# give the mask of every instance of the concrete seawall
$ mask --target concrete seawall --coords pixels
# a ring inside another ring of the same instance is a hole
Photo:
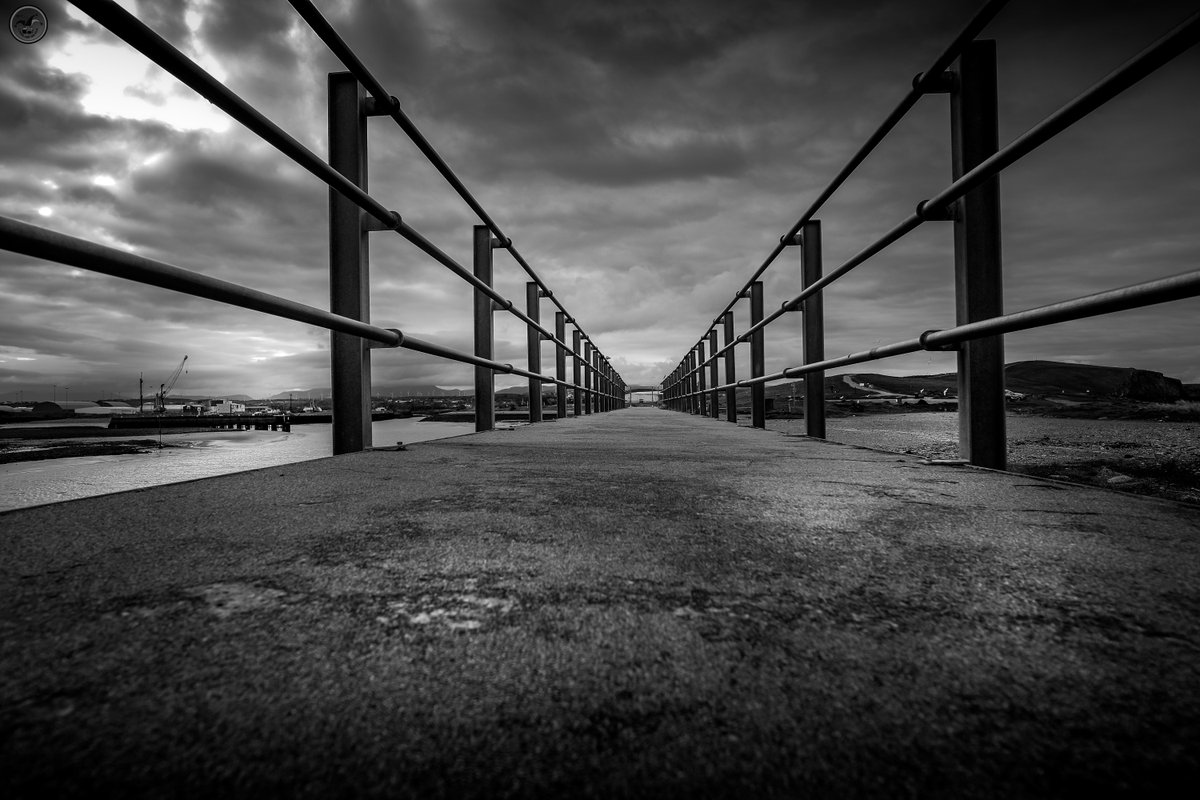
[[[1187,506],[782,435],[669,412],[630,409],[0,514],[0,704],[0,788],[7,797],[83,796],[670,797],[933,797],[1170,796],[1200,777],[1200,514]]]

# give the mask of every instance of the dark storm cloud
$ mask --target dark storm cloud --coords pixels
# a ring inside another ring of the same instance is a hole
[[[912,3],[455,1],[317,4],[605,350],[637,382],[656,381],[703,331],[797,217],[976,9],[953,0]],[[0,171],[5,213],[84,237],[105,234],[145,255],[320,306],[327,304],[326,188],[235,127],[223,134],[82,112],[88,77],[49,70],[36,47],[0,48],[0,135],[27,143]],[[1192,51],[1002,177],[1007,305],[1014,310],[1195,267],[1200,180],[1193,134],[1200,125],[1200,105],[1179,101],[1193,93],[1200,55]],[[232,392],[270,376],[264,390],[327,385],[327,333],[129,283],[0,255],[0,290],[31,299],[0,307],[0,317],[22,319],[0,341],[47,357],[56,371],[74,357],[77,373],[168,371],[188,351],[195,385]],[[1190,11],[1184,2],[1152,2],[1125,7],[1046,0],[1011,4],[984,35],[1000,38],[1001,142],[1007,142],[1078,93]],[[139,15],[171,42],[214,59],[230,87],[318,154],[325,150],[325,71],[341,69],[285,4],[223,1],[194,6],[202,23],[192,32],[182,3],[139,3]],[[855,351],[953,323],[951,228],[930,223],[830,288],[827,304],[829,353]],[[828,270],[869,244],[950,180],[946,96],[927,96],[822,211]],[[1182,304],[1009,339],[1009,358],[1087,356],[1101,363],[1158,368],[1196,381],[1195,314]],[[391,233],[372,235],[373,319],[469,351],[469,292],[463,283]],[[371,192],[468,267],[473,217],[388,119],[371,121]],[[374,355],[376,382],[470,382],[470,369],[399,350]],[[768,370],[796,363],[799,316],[789,316],[768,330]],[[798,292],[795,256],[788,252],[765,276],[769,309]],[[525,342],[519,325],[497,317],[498,356],[522,363]],[[497,253],[497,288],[520,302],[527,276],[502,252]],[[167,106],[187,90],[148,79],[127,90]],[[945,367],[927,355],[878,367]],[[87,31],[56,11],[65,31]],[[63,317],[71,318],[73,336],[61,335]]]

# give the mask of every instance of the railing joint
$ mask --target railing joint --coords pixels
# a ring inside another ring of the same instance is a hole
[[[780,242],[784,247],[803,246],[803,234],[798,232],[790,237],[784,236],[780,238]]]
[[[953,92],[957,85],[957,75],[952,71],[944,71],[938,75],[927,78],[927,72],[918,73],[913,79],[912,84],[914,89],[918,90],[922,94],[943,94]]]
[[[916,206],[916,213],[918,217],[924,221],[956,221],[959,217],[959,205],[955,200],[949,203],[941,206],[930,206],[930,200],[923,200]]]
[[[491,247],[494,249],[512,249],[512,242],[511,238],[507,238],[502,239],[494,237],[491,240]]]
[[[547,289],[539,288],[539,298],[553,298],[553,292]]]
[[[928,342],[928,337],[933,334],[940,333],[942,329],[931,329],[923,332],[918,338],[922,348],[927,351],[946,352],[958,351],[960,347],[959,343],[953,343],[945,345],[933,345]]]
[[[373,214],[364,210],[360,210],[360,217],[362,230],[366,232],[387,231],[395,231],[402,225],[402,217],[398,212],[392,211],[390,220],[386,222],[380,219]]]
[[[401,330],[394,328],[386,329],[397,335],[397,341],[393,343],[387,343],[374,340],[370,340],[364,339],[364,345],[370,349],[392,349],[402,347],[405,340],[405,335]]]
[[[373,96],[368,96],[363,99],[362,107],[364,116],[368,117],[385,116],[389,116],[399,111],[400,107],[399,100],[394,96],[390,96],[385,102]]]
[[[513,302],[509,300],[500,301],[492,300],[492,311],[511,311],[513,308]]]

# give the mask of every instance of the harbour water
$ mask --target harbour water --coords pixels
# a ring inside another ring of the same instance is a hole
[[[0,464],[0,511],[239,472],[326,457],[332,452],[332,426],[326,423],[294,426],[290,432],[254,431],[227,431],[162,435],[163,448],[140,454],[86,456]],[[372,439],[376,447],[454,437],[474,431],[472,423],[425,422],[415,418],[373,422]],[[72,442],[114,442],[120,439],[73,437]],[[146,435],[134,434],[128,439],[146,440]]]

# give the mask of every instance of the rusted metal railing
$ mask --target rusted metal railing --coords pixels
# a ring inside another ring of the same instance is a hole
[[[370,446],[371,350],[378,347],[403,348],[475,366],[476,429],[495,427],[494,376],[497,371],[529,378],[531,422],[542,421],[541,385],[556,385],[558,417],[566,416],[567,390],[575,392],[575,413],[615,409],[624,405],[625,383],[609,362],[412,121],[310,2],[294,0],[290,3],[350,71],[329,74],[329,160],[320,158],[112,0],[71,0],[82,11],[328,186],[330,215],[330,311],[323,310],[9,218],[0,217],[4,249],[330,329],[334,412],[333,453],[357,451]],[[475,340],[473,353],[463,352],[369,323],[369,233],[392,230],[473,287]],[[483,223],[473,228],[474,262],[470,270],[457,262],[366,191],[367,117],[390,115]],[[527,325],[529,345],[527,370],[494,360],[493,315],[497,311],[508,313]],[[524,312],[493,288],[493,250],[506,249],[530,277]],[[556,346],[556,375],[541,372],[541,345],[544,340]],[[553,332],[540,323],[540,300],[549,298],[558,308]],[[574,379],[566,378],[566,356],[574,361]],[[565,325],[574,325],[572,345],[566,342]]]
[[[707,387],[714,400],[724,390],[727,421],[737,422],[736,388],[750,387],[752,426],[765,427],[765,383],[804,375],[806,428],[808,436],[825,436],[824,370],[926,350],[957,351],[960,454],[972,464],[998,468],[1006,466],[1003,333],[1200,295],[1200,270],[1013,313],[1003,313],[998,174],[1200,41],[1200,12],[1195,13],[1090,88],[1001,149],[998,144],[996,43],[976,38],[1007,1],[993,0],[985,4],[927,71],[917,74],[911,90],[797,221],[741,290],[661,383],[666,407],[701,414],[694,377],[723,358],[726,366],[724,385]],[[949,221],[954,225],[957,326],[833,359],[825,359],[822,290],[928,221]],[[953,181],[940,192],[918,204],[913,214],[832,271],[822,275],[820,225],[814,215],[925,93],[950,95]],[[796,310],[804,314],[803,364],[767,375],[763,366],[762,337],[767,325]],[[791,245],[801,248],[802,290],[769,315],[761,314],[762,273]],[[750,344],[750,377],[738,381],[733,364],[738,343]],[[750,324],[739,336],[734,334],[733,307],[742,298],[750,298]],[[714,343],[718,325],[724,327],[723,347],[711,345],[705,358],[704,342]]]

